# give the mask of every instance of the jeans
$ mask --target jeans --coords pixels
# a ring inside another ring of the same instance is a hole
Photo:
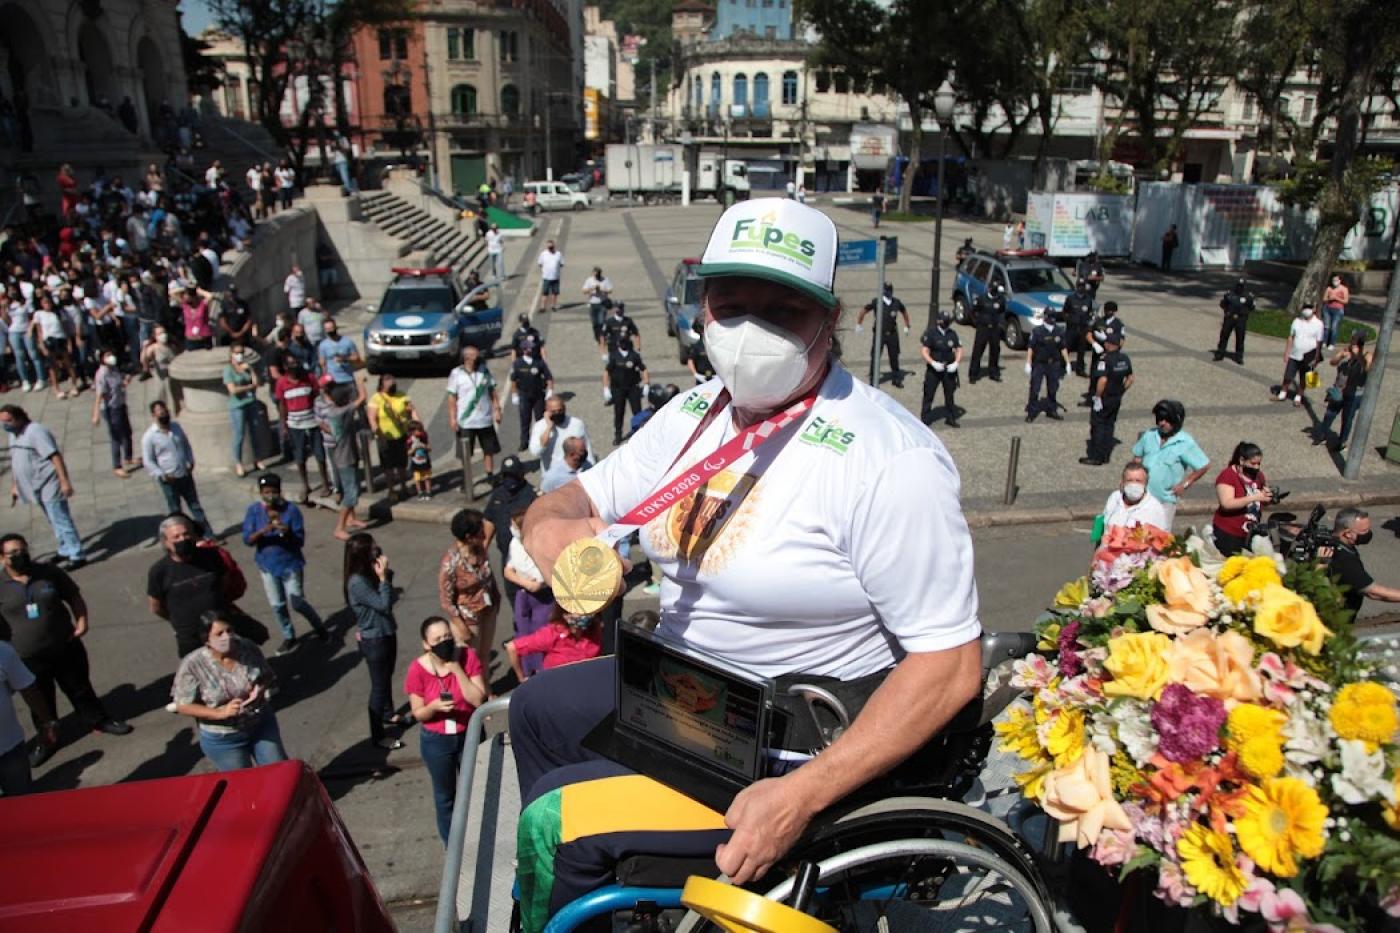
[[[60,646],[22,660],[34,675],[36,687],[47,700],[50,709],[57,716],[57,688],[61,690],[85,725],[90,729],[109,717],[91,683],[88,655],[81,639],[74,638]],[[41,723],[35,714],[33,720],[37,732]]]
[[[396,660],[397,646],[396,634],[377,637],[362,637],[359,641],[359,649],[365,660],[370,679],[370,689],[368,701],[371,740],[378,743],[385,735],[384,722],[394,714],[391,683]]]
[[[187,507],[184,511],[199,524],[207,535],[213,537],[213,530],[199,501],[196,485],[191,474],[179,477],[172,477],[164,482],[157,480],[156,484],[164,498],[168,514],[182,511],[180,503],[182,499]]]
[[[66,499],[59,497],[41,503],[45,511],[57,541],[57,551],[60,557],[72,560],[82,559],[83,553],[81,538],[74,522]]]
[[[113,469],[120,468],[132,459],[132,431],[127,407],[123,404],[119,406],[101,406],[101,414],[108,431],[111,457]]]
[[[1322,421],[1319,426],[1317,433],[1319,437],[1325,437],[1329,432],[1334,421],[1340,412],[1341,418],[1341,424],[1337,444],[1342,446],[1346,443],[1355,415],[1359,409],[1362,398],[1362,393],[1358,392],[1349,396],[1344,394],[1342,401],[1339,405],[1335,406],[1328,404]]]
[[[250,429],[252,422],[252,405],[230,407],[229,413],[232,430],[231,455],[234,464],[242,464],[242,453],[245,437],[249,440],[249,444],[256,460],[256,439],[252,437]]]
[[[420,727],[421,739],[421,755],[430,777],[438,831],[443,843],[447,843],[455,797],[455,787],[465,739],[465,730],[452,735],[436,732]]]
[[[358,188],[351,176],[348,161],[341,161],[335,163],[343,188],[348,193],[354,193],[358,192]]]
[[[6,798],[18,796],[32,792],[33,786],[26,742],[21,741],[0,756],[0,792]]]
[[[284,747],[275,715],[268,711],[255,723],[231,733],[215,733],[199,728],[199,742],[202,750],[219,771],[228,771],[285,761],[288,757]]]
[[[45,380],[45,369],[44,362],[32,335],[27,332],[9,332],[8,341],[14,355],[21,382],[38,382]]]
[[[295,569],[279,575],[265,570],[259,570],[267,598],[285,638],[292,641],[296,636],[288,607],[288,603],[309,622],[313,630],[322,633],[325,629],[320,616],[303,595],[303,569]]]
[[[1345,305],[1335,307],[1324,305],[1321,312],[1324,326],[1324,344],[1328,346],[1335,345],[1339,336],[1340,326],[1345,314]]]

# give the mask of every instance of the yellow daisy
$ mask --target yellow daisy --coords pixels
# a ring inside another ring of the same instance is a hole
[[[1331,724],[1341,738],[1365,741],[1368,752],[1373,752],[1379,744],[1392,741],[1400,724],[1397,714],[1395,696],[1385,687],[1375,682],[1359,682],[1346,685],[1338,693],[1329,713]]]
[[[1294,877],[1298,872],[1298,858],[1315,858],[1322,853],[1325,844],[1324,824],[1329,812],[1314,790],[1298,778],[1267,778],[1261,785],[1250,787],[1245,800],[1245,814],[1235,821],[1236,836],[1241,849],[1262,869],[1278,877]]]
[[[1190,883],[1201,892],[1222,906],[1231,906],[1246,889],[1248,882],[1243,872],[1237,867],[1235,851],[1228,835],[1213,830],[1203,824],[1193,824],[1177,841],[1177,853],[1180,858],[1183,872]]]

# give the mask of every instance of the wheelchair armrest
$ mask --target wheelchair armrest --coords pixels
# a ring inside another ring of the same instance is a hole
[[[1000,664],[1014,660],[1018,660],[1035,651],[1038,639],[1033,632],[984,632],[980,642],[983,675],[984,679]]]

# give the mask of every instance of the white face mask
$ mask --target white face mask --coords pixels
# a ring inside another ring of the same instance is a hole
[[[162,344],[167,344],[169,341],[169,335],[165,333],[161,333],[156,336],[156,341]]]
[[[807,353],[821,335],[820,330],[805,347],[794,334],[750,314],[746,314],[710,322],[706,327],[704,336],[706,351],[716,373],[730,393],[735,406],[747,408],[770,408],[788,400],[800,384],[807,371]]]
[[[105,354],[102,359],[104,364],[109,367],[114,367],[117,363],[117,358],[115,354]]]
[[[1125,483],[1121,490],[1124,500],[1130,503],[1135,503],[1141,500],[1144,496],[1146,492],[1146,488],[1145,484],[1139,483]]]
[[[219,635],[213,636],[209,639],[209,646],[221,654],[227,654],[229,650],[231,641],[230,633],[226,632]]]
[[[1302,315],[1304,319],[1311,319],[1314,315],[1314,310],[1310,308],[1306,308],[1302,310]]]

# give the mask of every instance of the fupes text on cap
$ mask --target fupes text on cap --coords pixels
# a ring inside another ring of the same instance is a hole
[[[814,241],[799,238],[795,233],[786,233],[771,222],[772,214],[760,219],[747,218],[736,221],[731,239],[731,250],[765,250],[793,259],[808,268],[812,268],[816,247]]]

